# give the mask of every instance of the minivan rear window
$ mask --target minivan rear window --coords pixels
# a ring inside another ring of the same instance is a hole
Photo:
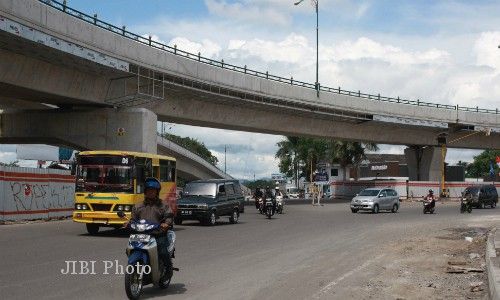
[[[475,195],[478,194],[479,190],[479,188],[477,187],[469,187],[465,189],[464,193],[467,194]]]

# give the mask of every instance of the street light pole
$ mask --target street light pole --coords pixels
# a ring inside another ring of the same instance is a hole
[[[314,5],[316,14],[316,77],[315,88],[317,92],[317,97],[319,97],[320,86],[319,81],[319,0],[311,0]],[[295,1],[294,5],[298,5],[304,1],[305,0],[300,0],[296,2]]]

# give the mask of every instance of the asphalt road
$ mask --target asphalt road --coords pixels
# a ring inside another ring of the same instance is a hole
[[[391,260],[380,253],[381,246],[390,241],[422,234],[429,230],[439,230],[459,226],[498,224],[500,220],[500,208],[494,209],[474,210],[472,214],[461,215],[458,211],[458,204],[439,204],[435,215],[423,215],[419,204],[403,204],[398,214],[382,213],[377,215],[366,213],[351,214],[347,203],[334,203],[318,207],[305,204],[287,205],[285,213],[268,220],[249,205],[237,225],[228,224],[227,219],[221,219],[216,227],[199,226],[195,221],[176,227],[177,239],[177,257],[173,263],[181,270],[175,273],[170,288],[166,290],[159,290],[151,286],[144,288],[144,298],[193,299],[309,299],[313,298],[342,299],[341,287],[348,283],[352,284],[370,263],[379,258]],[[128,237],[125,232],[109,230],[94,236],[87,235],[84,226],[70,221],[53,221],[38,223],[0,226],[0,298],[7,299],[125,299],[123,275],[116,275],[114,266],[104,275],[104,261],[117,261],[122,265],[126,264],[125,249]],[[65,275],[60,272],[67,267],[65,261],[95,260],[95,275]]]

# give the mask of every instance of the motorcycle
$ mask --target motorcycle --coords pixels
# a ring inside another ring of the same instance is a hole
[[[160,224],[148,223],[145,219],[138,222],[130,222],[128,226],[134,233],[130,234],[128,245],[126,252],[128,259],[127,271],[125,275],[125,287],[126,293],[129,299],[139,299],[142,291],[143,286],[151,284],[157,286],[161,289],[167,289],[171,280],[171,273],[180,269],[175,268],[168,270],[164,267],[164,263],[159,259],[156,240],[152,233],[160,228]],[[175,241],[176,237],[174,231],[170,230],[166,233],[169,241],[168,252],[171,258],[175,258]],[[125,214],[121,211],[116,214],[121,218],[125,218]]]
[[[258,198],[257,201],[258,202],[257,205],[258,206],[257,209],[258,209],[260,214],[263,214],[264,212],[263,202],[263,198]]]
[[[433,214],[435,210],[435,200],[429,200],[426,198],[424,198],[423,203],[423,212],[424,214],[428,213]]]
[[[283,196],[277,196],[276,199],[276,213],[279,214],[283,214],[284,212],[284,203]]]
[[[265,204],[265,213],[268,219],[272,219],[271,218],[274,214],[275,213],[274,209],[274,205],[272,199],[266,199]]]
[[[463,197],[461,200],[460,213],[464,213],[466,212],[471,213],[473,207],[471,199]]]

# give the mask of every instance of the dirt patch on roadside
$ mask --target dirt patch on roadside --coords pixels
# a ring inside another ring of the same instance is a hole
[[[488,228],[476,227],[474,228],[453,228],[442,231],[433,236],[400,241],[392,243],[384,250],[388,257],[392,257],[391,262],[377,266],[379,273],[370,279],[358,291],[360,292],[359,299],[488,299],[488,282],[485,264],[485,253]]]

